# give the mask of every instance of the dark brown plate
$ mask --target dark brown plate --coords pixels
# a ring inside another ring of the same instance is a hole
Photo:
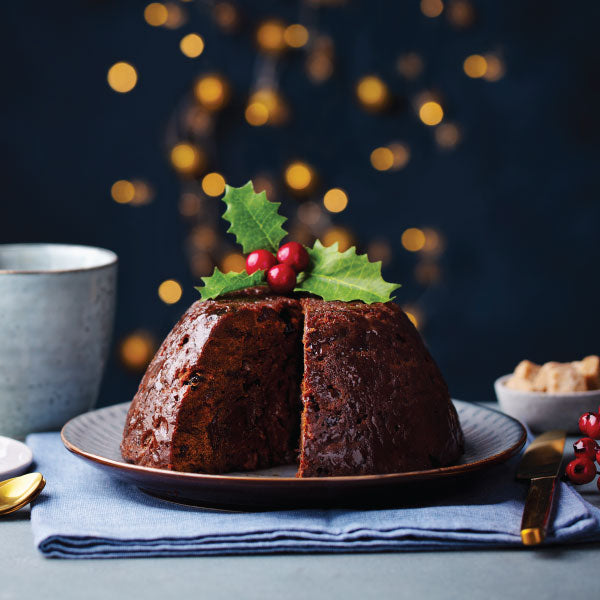
[[[507,460],[521,449],[526,439],[525,429],[518,421],[500,412],[475,404],[455,400],[465,438],[465,453],[456,465],[423,471],[377,475],[312,478],[295,478],[296,464],[259,471],[215,475],[177,472],[128,464],[121,458],[119,446],[129,403],[120,404],[83,414],[69,421],[63,428],[61,434],[63,442],[68,450],[88,461],[108,474],[138,487],[149,494],[180,503],[215,507],[242,509],[313,506],[359,506],[364,507],[412,503],[433,493],[442,493],[444,489],[465,480],[456,478],[480,471]]]

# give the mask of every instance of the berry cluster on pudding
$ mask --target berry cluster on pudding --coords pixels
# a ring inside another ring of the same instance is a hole
[[[287,294],[293,291],[296,285],[297,274],[305,270],[309,264],[309,256],[306,250],[300,243],[292,241],[283,245],[278,249],[276,258],[270,251],[263,249],[255,250],[248,255],[246,261],[246,272],[250,275],[260,270],[266,271],[266,279],[270,289],[276,293]]]
[[[596,469],[595,461],[600,464],[600,446],[596,440],[600,440],[600,408],[598,413],[588,412],[582,414],[579,420],[579,429],[586,437],[581,438],[573,445],[575,457],[566,467],[566,476],[573,483],[578,485],[592,482],[598,473]],[[597,483],[600,490],[600,478]]]

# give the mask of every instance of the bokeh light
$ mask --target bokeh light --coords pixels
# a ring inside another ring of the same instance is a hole
[[[443,11],[444,7],[442,0],[421,0],[420,5],[421,12],[426,16],[432,18],[438,17]]]
[[[229,85],[225,79],[219,74],[207,74],[200,77],[196,82],[194,86],[194,95],[199,104],[209,111],[216,111],[222,109],[228,102],[230,94],[230,90]]]
[[[442,148],[447,149],[453,148],[459,143],[461,136],[459,128],[454,123],[445,123],[438,126],[435,130],[434,135],[436,143]]]
[[[191,33],[184,36],[180,41],[180,49],[182,53],[186,56],[190,58],[195,58],[201,55],[205,47],[203,38],[199,35],[195,33]]]
[[[158,288],[158,296],[164,303],[169,304],[175,304],[181,299],[183,291],[181,286],[179,282],[173,279],[167,279],[160,284]]]
[[[464,60],[463,65],[463,69],[466,75],[471,78],[480,78],[484,76],[487,70],[487,62],[485,57],[478,54],[474,54],[469,56]]]
[[[288,187],[297,192],[308,192],[312,190],[314,186],[316,176],[313,168],[305,162],[300,161],[296,161],[289,164],[285,170],[284,175],[284,180]]]
[[[409,228],[402,233],[401,240],[403,247],[407,250],[411,252],[415,252],[419,251],[424,247],[426,240],[425,234],[421,229],[417,228]]]
[[[209,275],[214,271],[214,262],[211,256],[205,252],[195,252],[190,259],[192,274],[196,277],[201,277]]]
[[[267,124],[276,125],[280,125],[285,122],[288,116],[288,110],[285,102],[277,90],[270,88],[262,88],[251,94],[245,112],[245,117],[248,123],[254,126],[259,126]]]
[[[378,147],[371,152],[370,159],[372,165],[376,170],[381,171],[385,171],[389,170],[393,167],[394,163],[394,155],[392,151],[387,147]]]
[[[298,208],[297,213],[298,219],[306,226],[313,227],[319,223],[323,216],[323,212],[320,205],[315,202],[308,201],[302,203]]]
[[[221,269],[224,273],[231,272],[240,272],[244,271],[246,264],[245,258],[241,253],[233,252],[228,254],[222,259],[221,264]]]
[[[374,240],[368,245],[367,250],[367,254],[370,261],[373,262],[381,261],[384,267],[391,260],[392,252],[390,244],[384,240]]]
[[[258,193],[264,191],[268,200],[271,201],[275,201],[277,197],[277,191],[274,183],[271,177],[263,174],[259,174],[252,179],[255,192]]]
[[[486,54],[485,56],[487,63],[487,67],[486,72],[483,77],[487,81],[494,82],[500,80],[504,76],[505,72],[505,67],[503,62],[498,56],[491,54]]]
[[[205,158],[203,152],[196,146],[187,142],[183,142],[174,146],[171,150],[170,157],[173,167],[180,173],[187,176],[192,176],[198,173],[204,168]]]
[[[221,174],[216,172],[206,174],[202,180],[202,188],[205,194],[212,197],[220,196],[224,192],[226,183],[224,178]]]
[[[213,14],[215,21],[220,28],[226,32],[231,33],[237,29],[240,23],[239,13],[235,5],[230,2],[224,1],[222,2],[217,2],[214,7]]]
[[[199,225],[193,229],[190,238],[192,245],[196,248],[202,250],[211,250],[215,248],[218,242],[217,232],[213,228],[208,225]]]
[[[457,28],[464,29],[473,25],[475,21],[475,11],[472,4],[467,0],[451,0],[447,7],[447,16],[450,23]]]
[[[269,119],[269,112],[266,106],[259,102],[252,102],[248,104],[245,110],[245,116],[246,120],[250,125],[255,126],[261,126],[267,123]]]
[[[187,217],[194,217],[200,214],[202,207],[202,198],[196,194],[189,192],[185,192],[181,197],[179,201],[179,211],[182,216]]]
[[[167,11],[167,18],[164,24],[165,27],[169,29],[176,29],[180,27],[186,23],[187,17],[186,12],[177,4],[173,2],[170,2],[165,4]]]
[[[111,66],[107,75],[107,80],[110,87],[115,91],[121,93],[126,93],[132,90],[136,86],[138,78],[136,70],[130,63],[120,61]]]
[[[352,234],[346,229],[338,226],[334,226],[326,230],[320,238],[321,241],[324,246],[330,246],[338,242],[338,251],[344,252],[354,244],[354,240]]]
[[[156,341],[153,335],[149,332],[142,330],[138,330],[128,335],[120,342],[118,351],[120,360],[124,367],[135,372],[140,372],[144,371],[153,357],[157,347]]]
[[[144,18],[147,23],[152,26],[157,27],[164,25],[166,23],[168,16],[168,11],[164,4],[155,2],[149,4],[145,7],[144,14]]]
[[[444,248],[444,241],[442,236],[439,232],[434,229],[430,228],[424,228],[423,232],[425,236],[425,244],[423,245],[422,252],[433,256],[437,256],[443,252]]]
[[[441,269],[436,263],[427,261],[428,262],[419,262],[415,268],[415,278],[420,285],[430,285],[439,281],[441,277]]]
[[[419,117],[423,123],[429,126],[434,126],[438,124],[442,121],[444,114],[443,110],[441,106],[438,102],[432,101],[428,101],[421,105],[419,112]]]
[[[415,328],[420,329],[423,327],[424,321],[424,316],[421,310],[417,307],[413,305],[403,305],[402,308],[406,315],[413,324]]]
[[[423,60],[417,53],[412,52],[401,55],[396,62],[396,67],[398,72],[407,79],[412,80],[418,77],[422,73],[424,66]]]
[[[388,104],[390,99],[390,95],[388,87],[379,77],[370,75],[360,79],[356,87],[356,94],[359,101],[365,110],[376,112],[384,109]]]
[[[135,187],[133,183],[127,180],[119,180],[112,184],[111,191],[111,195],[114,201],[120,204],[127,204],[133,201],[135,194]]]
[[[154,196],[154,189],[145,181],[137,179],[131,181],[134,187],[134,196],[130,203],[134,206],[141,206],[145,205],[149,203],[153,200]]]
[[[284,40],[287,45],[292,48],[300,48],[306,45],[309,39],[309,33],[306,27],[300,24],[293,24],[284,29]]]
[[[388,147],[392,153],[393,157],[392,170],[398,170],[403,169],[407,165],[410,160],[410,151],[409,147],[405,144],[400,142],[394,142],[396,143],[391,143]]]
[[[334,45],[332,39],[324,34],[316,38],[312,44],[306,60],[305,66],[308,76],[313,83],[320,84],[330,78],[334,70]]]
[[[256,41],[259,48],[265,52],[275,54],[280,52],[286,48],[285,33],[285,25],[279,19],[269,19],[260,24],[256,32]]]
[[[339,213],[345,210],[348,204],[348,198],[346,193],[341,188],[333,188],[324,193],[323,204],[327,210],[332,213]]]

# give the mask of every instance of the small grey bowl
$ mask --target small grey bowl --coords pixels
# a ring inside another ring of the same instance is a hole
[[[600,390],[556,394],[544,392],[535,392],[516,390],[506,387],[506,382],[512,374],[501,376],[495,381],[494,386],[497,398],[502,411],[524,423],[534,431],[545,431],[553,429],[563,429],[572,434],[581,435],[578,428],[579,416],[588,411],[597,412],[600,402]]]

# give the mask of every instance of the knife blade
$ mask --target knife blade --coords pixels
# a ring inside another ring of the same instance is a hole
[[[540,435],[528,446],[518,466],[516,478],[520,480],[530,480],[530,485],[524,508],[521,526],[521,537],[524,545],[538,545],[545,539],[557,477],[560,470],[566,437],[566,432],[562,430],[553,430]]]

